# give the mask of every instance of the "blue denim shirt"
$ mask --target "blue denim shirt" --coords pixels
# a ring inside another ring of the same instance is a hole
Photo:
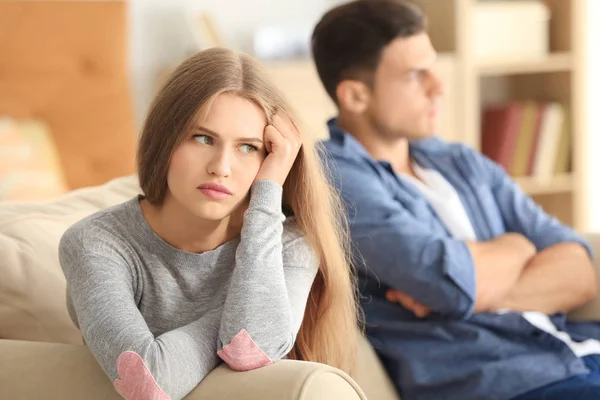
[[[328,169],[348,208],[361,294],[361,305],[366,315],[366,334],[381,358],[403,399],[434,400],[505,400],[550,383],[588,372],[583,362],[560,340],[528,323],[519,313],[474,313],[475,291],[475,271],[472,257],[464,241],[454,239],[419,190],[394,173],[389,162],[374,160],[359,142],[339,128],[333,119],[329,124],[331,139],[324,143]],[[410,143],[410,157],[423,167],[438,171],[456,189],[480,241],[487,241],[508,232],[518,232],[530,239],[539,251],[560,242],[578,242],[590,249],[580,236],[545,213],[527,196],[523,194],[501,167],[465,145],[446,143],[437,138]],[[391,288],[399,290],[435,310],[428,318],[419,319],[402,306],[385,301],[385,291]],[[600,336],[600,324],[567,322],[564,313],[550,317],[559,329],[569,332],[574,340]]]

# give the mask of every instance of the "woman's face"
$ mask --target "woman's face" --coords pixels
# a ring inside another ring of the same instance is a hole
[[[212,220],[220,220],[230,215],[244,203],[251,186],[266,155],[265,146],[263,142],[264,130],[267,124],[267,119],[263,110],[253,102],[233,94],[223,93],[216,98],[209,113],[197,119],[183,142],[175,149],[170,164],[167,179],[168,186],[167,201],[174,200],[196,217]]]

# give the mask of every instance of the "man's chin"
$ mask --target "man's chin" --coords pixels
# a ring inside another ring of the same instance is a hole
[[[436,133],[425,131],[424,132],[420,132],[411,134],[408,138],[409,141],[416,141],[428,139],[433,137],[436,136]]]

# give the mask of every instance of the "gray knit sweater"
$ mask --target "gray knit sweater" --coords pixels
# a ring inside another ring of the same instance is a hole
[[[61,265],[67,280],[67,306],[72,319],[79,328],[88,347],[123,397],[127,399],[179,399],[186,395],[213,369],[223,360],[234,370],[247,370],[268,365],[284,357],[291,350],[301,323],[310,289],[318,268],[318,261],[314,251],[292,219],[285,220],[281,210],[282,187],[273,181],[259,181],[254,184],[240,237],[224,244],[214,250],[198,254],[177,250],[159,238],[146,222],[141,210],[138,197],[86,218],[69,228],[61,239],[59,253]]]

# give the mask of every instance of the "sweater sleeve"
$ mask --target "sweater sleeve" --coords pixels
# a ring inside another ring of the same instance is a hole
[[[134,295],[134,275],[129,265],[123,261],[102,255],[92,255],[72,250],[78,243],[67,230],[60,247],[60,261],[67,280],[67,293],[70,309],[89,349],[114,384],[116,391],[127,400],[152,399],[159,400],[180,399],[193,389],[219,362],[216,352],[216,344],[219,320],[209,314],[187,325],[156,337],[151,333],[135,302]]]
[[[219,333],[219,356],[234,370],[249,370],[268,365],[283,358],[292,349],[303,318],[307,299],[319,265],[316,254],[299,230],[290,235],[288,230],[284,236],[284,216],[281,210],[282,187],[273,181],[257,181],[252,187],[250,204],[245,214],[240,243],[236,252],[236,261],[225,303]]]

